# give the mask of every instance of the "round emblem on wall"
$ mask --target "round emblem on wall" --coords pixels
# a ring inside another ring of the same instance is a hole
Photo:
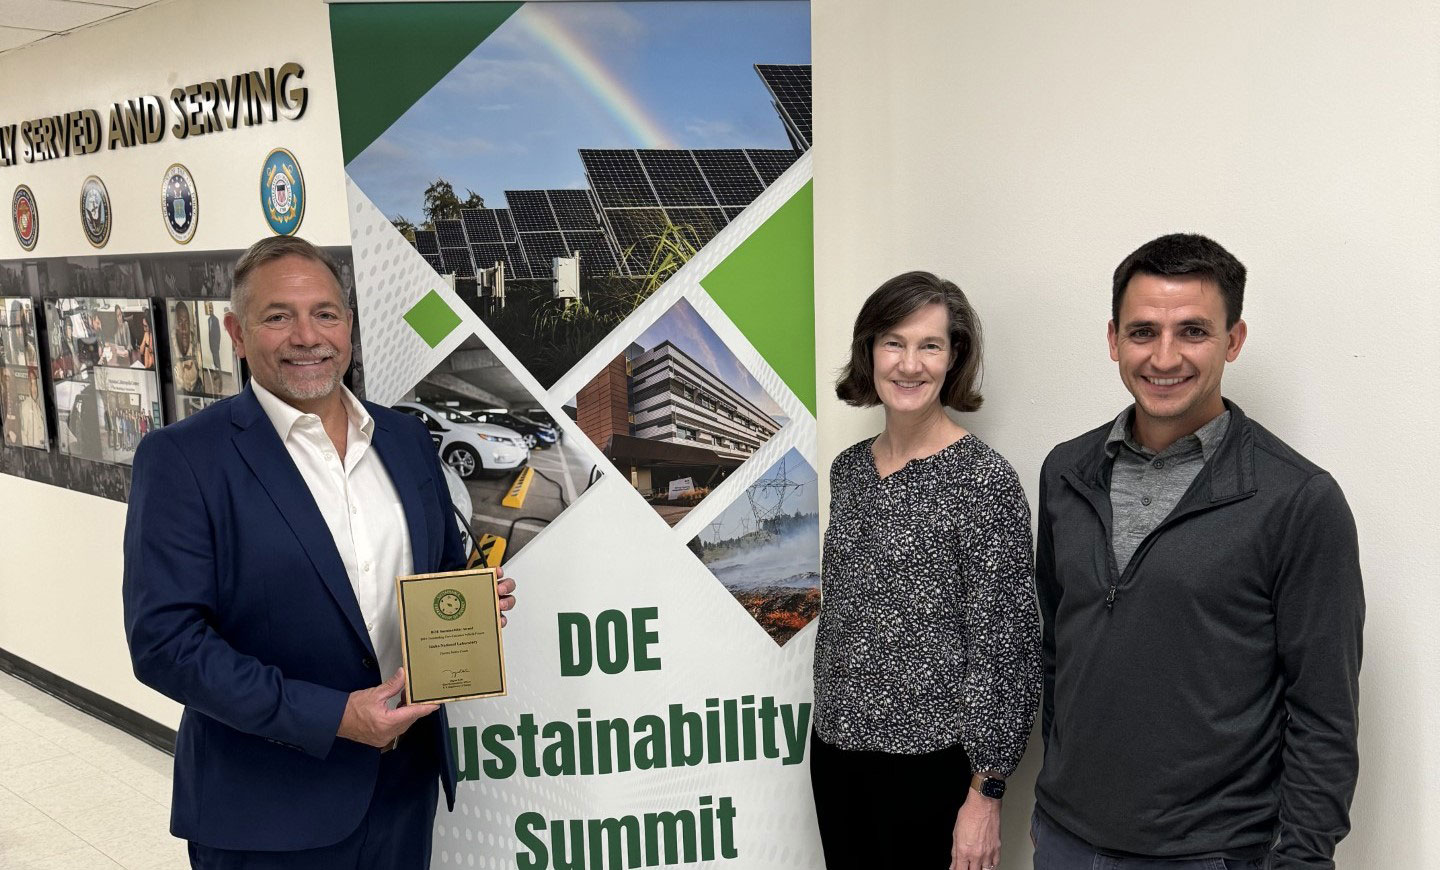
[[[177,163],[169,167],[165,172],[162,189],[162,216],[168,232],[174,240],[182,244],[188,243],[193,237],[198,223],[198,192],[192,177],[187,168]]]
[[[87,239],[92,246],[99,248],[106,244],[111,233],[112,221],[111,205],[108,190],[101,179],[92,175],[85,179],[82,185],[80,200],[82,228]]]
[[[466,604],[463,594],[453,589],[447,589],[438,593],[434,601],[434,608],[436,615],[445,620],[450,621],[458,619],[465,612]]]
[[[302,174],[297,160],[287,149],[277,148],[268,154],[263,164],[260,180],[260,196],[267,223],[273,232],[279,235],[292,235],[297,231],[304,216],[306,194]]]
[[[34,249],[38,240],[39,225],[38,212],[33,192],[24,184],[17,186],[12,198],[12,223],[18,242],[24,250],[29,251]]]

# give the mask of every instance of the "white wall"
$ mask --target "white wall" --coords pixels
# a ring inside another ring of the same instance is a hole
[[[1440,758],[1435,739],[1440,612],[1432,589],[1440,546],[1440,478],[1434,458],[1440,354],[1440,182],[1440,8],[1429,2],[1153,2],[1149,0],[858,3],[815,0],[816,230],[821,461],[880,429],[881,417],[838,404],[830,390],[860,302],[880,281],[908,268],[927,268],[957,280],[984,318],[987,346],[986,406],[962,421],[1013,461],[1034,503],[1039,466],[1050,446],[1110,419],[1128,401],[1104,347],[1111,272],[1122,257],[1149,238],[1171,231],[1203,231],[1231,249],[1249,268],[1249,341],[1224,381],[1229,397],[1340,480],[1358,521],[1369,606],[1362,688],[1361,777],[1340,868],[1428,868],[1440,865],[1433,813],[1440,795]],[[1029,867],[1028,821],[1040,751],[1034,743],[1005,803],[1004,868]]]
[[[321,0],[170,0],[91,28],[0,55],[0,125],[89,107],[105,115],[111,103],[149,93],[167,99],[171,88],[295,61],[303,65],[311,99],[304,117],[177,140],[170,133],[159,143],[0,169],[0,186],[7,209],[0,232],[0,259],[242,249],[269,232],[259,204],[259,177],[264,156],[275,146],[294,152],[304,172],[308,204],[299,234],[320,245],[349,245],[349,236],[327,11]],[[178,725],[180,708],[132,678],[120,617],[121,546],[124,504],[0,474],[0,648],[173,728]],[[186,164],[199,189],[201,212],[195,237],[185,247],[172,242],[160,220],[162,174],[174,161]],[[79,223],[79,189],[84,177],[98,174],[107,184],[115,214],[112,237],[99,253],[86,242]],[[41,222],[37,248],[27,255],[9,227],[9,195],[22,182],[37,196]]]

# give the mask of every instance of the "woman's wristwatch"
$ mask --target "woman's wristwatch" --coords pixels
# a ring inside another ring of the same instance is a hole
[[[1006,783],[1004,779],[992,776],[985,776],[978,773],[971,776],[970,787],[986,797],[997,800],[1003,799],[1006,788]]]

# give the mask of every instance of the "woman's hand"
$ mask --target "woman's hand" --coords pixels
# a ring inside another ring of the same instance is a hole
[[[986,797],[967,786],[967,798],[958,812],[953,832],[951,870],[992,870],[998,866],[1000,854],[1000,815],[1001,801]]]

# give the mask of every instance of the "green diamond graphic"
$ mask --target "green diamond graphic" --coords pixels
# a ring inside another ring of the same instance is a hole
[[[404,315],[404,319],[432,349],[443,340],[461,323],[461,319],[440,296],[436,291],[431,290]]]
[[[705,290],[813,414],[816,408],[814,310],[813,184],[809,181],[701,281]]]

